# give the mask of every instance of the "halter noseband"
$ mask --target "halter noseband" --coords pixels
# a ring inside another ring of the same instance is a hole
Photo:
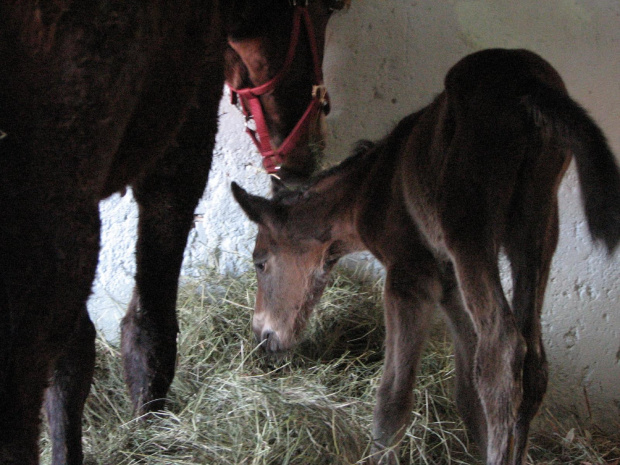
[[[229,85],[232,104],[239,104],[246,120],[246,131],[251,137],[263,158],[263,165],[268,174],[275,174],[284,162],[287,156],[297,145],[303,133],[308,131],[309,124],[322,110],[326,115],[329,110],[328,97],[324,84],[317,44],[311,19],[305,6],[295,5],[290,43],[286,57],[281,69],[271,80],[257,87],[240,89],[235,89]],[[312,99],[302,116],[293,129],[278,148],[272,148],[270,137],[263,110],[259,97],[272,91],[279,85],[289,71],[295,56],[300,32],[302,18],[307,33],[313,60],[315,83],[312,88]],[[250,127],[250,120],[254,120],[255,128]]]

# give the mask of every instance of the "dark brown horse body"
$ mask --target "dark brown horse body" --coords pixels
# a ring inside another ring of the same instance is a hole
[[[177,328],[175,309],[178,276],[194,209],[204,190],[211,162],[224,75],[234,88],[258,87],[276,75],[286,59],[295,10],[306,9],[313,23],[300,34],[293,60],[277,88],[260,97],[266,123],[275,146],[291,132],[311,100],[314,82],[311,34],[315,37],[319,63],[322,58],[325,28],[332,9],[343,7],[339,0],[315,0],[298,7],[286,0],[265,0],[149,2],[70,1],[38,2],[17,0],[1,2],[0,16],[0,464],[38,464],[39,416],[44,397],[51,429],[54,465],[82,463],[80,419],[90,386],[94,361],[94,330],[85,306],[95,271],[99,246],[98,201],[130,185],[140,208],[135,292],[122,326],[122,347],[126,378],[137,413],[161,408],[174,374]],[[281,168],[282,177],[306,178],[314,167],[307,133],[303,133]]]
[[[234,184],[233,190],[239,203],[259,228],[254,255],[259,285],[253,324],[257,336],[269,351],[287,350],[294,343],[326,283],[328,273],[339,258],[352,251],[370,250],[385,267],[385,320],[387,332],[384,372],[378,392],[373,432],[376,447],[373,461],[396,463],[396,453],[385,449],[398,443],[409,420],[415,374],[432,312],[438,304],[445,310],[454,337],[457,375],[456,399],[463,418],[490,465],[525,464],[529,426],[542,401],[547,386],[547,366],[541,338],[540,316],[551,262],[558,239],[558,187],[572,156],[576,159],[588,223],[593,237],[601,240],[611,252],[620,239],[620,175],[613,156],[599,128],[567,94],[561,78],[549,64],[531,52],[519,50],[487,50],[466,57],[451,69],[445,80],[446,89],[428,107],[402,120],[390,135],[376,145],[363,145],[356,155],[318,177],[307,189],[298,192],[282,191],[272,200],[251,196]],[[509,305],[501,286],[497,257],[502,249],[511,262],[514,296]]]

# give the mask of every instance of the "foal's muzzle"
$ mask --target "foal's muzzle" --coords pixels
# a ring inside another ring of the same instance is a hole
[[[256,341],[263,349],[269,353],[277,353],[285,351],[278,336],[276,332],[270,329],[266,329],[261,331],[255,331],[255,337]]]

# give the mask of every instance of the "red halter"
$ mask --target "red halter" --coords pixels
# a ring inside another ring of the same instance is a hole
[[[283,66],[280,70],[271,80],[257,87],[240,89],[234,89],[229,85],[231,93],[231,102],[235,104],[239,103],[246,120],[246,130],[256,145],[263,158],[263,166],[269,174],[276,173],[284,162],[288,154],[296,147],[302,134],[308,131],[310,122],[322,110],[327,114],[329,110],[327,93],[324,85],[322,72],[316,40],[310,17],[306,7],[295,5],[290,44]],[[291,132],[285,139],[280,146],[274,149],[271,144],[270,137],[261,103],[259,97],[274,90],[287,74],[292,64],[297,49],[302,17],[307,32],[313,60],[315,84],[312,89],[312,99],[306,110]],[[250,120],[254,120],[256,128],[251,128],[249,124]]]

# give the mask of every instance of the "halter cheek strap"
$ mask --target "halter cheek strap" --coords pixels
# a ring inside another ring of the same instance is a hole
[[[277,172],[288,156],[298,144],[302,134],[307,133],[311,122],[317,117],[321,110],[327,115],[329,108],[329,99],[323,81],[323,77],[316,39],[310,16],[305,6],[295,6],[294,10],[293,23],[290,42],[286,57],[281,69],[271,80],[257,87],[240,89],[235,89],[229,85],[232,104],[239,104],[246,120],[246,131],[250,136],[263,157],[263,165],[267,172],[272,174]],[[298,45],[302,19],[303,19],[311,50],[314,72],[314,84],[312,90],[312,98],[304,113],[291,132],[285,139],[279,147],[273,149],[262,105],[259,97],[273,91],[281,82],[288,73],[294,59]],[[253,119],[254,127],[250,124]]]

